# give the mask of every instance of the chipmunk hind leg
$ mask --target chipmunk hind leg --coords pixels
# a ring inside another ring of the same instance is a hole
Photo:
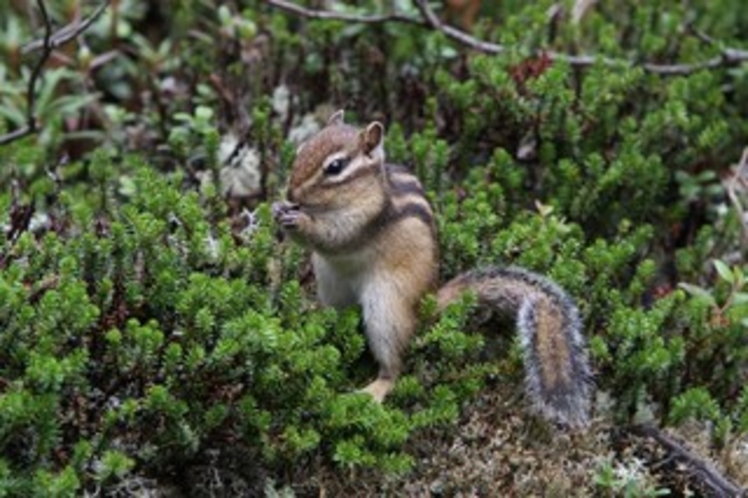
[[[394,387],[402,367],[402,358],[408,343],[416,327],[416,316],[410,303],[397,298],[397,294],[388,289],[374,288],[362,296],[362,307],[365,324],[365,329],[369,347],[379,366],[378,378],[361,390],[368,393],[378,402],[382,402],[386,396]]]
[[[462,274],[446,283],[440,288],[438,290],[436,298],[437,300],[437,308],[440,313],[450,304],[456,301],[461,297],[463,293],[470,289],[472,282],[467,274]]]

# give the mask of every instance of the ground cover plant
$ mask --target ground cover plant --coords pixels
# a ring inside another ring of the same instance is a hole
[[[397,1],[93,2],[0,1],[0,423],[0,496],[159,495],[172,496],[464,495],[637,496],[735,493],[748,485],[748,287],[746,279],[748,144],[748,15],[739,1],[466,2],[478,8],[471,18],[450,2]],[[280,198],[297,145],[340,107],[351,122],[383,121],[389,160],[411,167],[422,179],[437,213],[443,280],[480,264],[516,264],[546,274],[567,289],[581,307],[598,389],[591,429],[567,434],[532,416],[522,392],[522,362],[510,322],[498,338],[469,297],[437,318],[433,300],[423,302],[423,325],[408,354],[406,371],[391,398],[381,406],[354,391],[375,375],[355,308],[339,313],[316,305],[308,258],[302,249],[283,239],[270,214],[269,203]]]

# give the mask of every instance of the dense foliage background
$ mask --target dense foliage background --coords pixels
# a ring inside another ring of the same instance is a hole
[[[345,495],[390,492],[497,495],[555,494],[648,496],[693,491],[694,481],[651,448],[621,433],[642,421],[674,431],[738,485],[748,486],[748,296],[745,285],[747,160],[740,161],[748,126],[748,12],[739,0],[701,0],[484,2],[472,23],[440,2],[431,2],[435,14],[504,50],[487,54],[427,24],[414,1],[318,1],[295,4],[351,17],[398,13],[420,22],[314,20],[278,7],[289,2],[123,1],[108,2],[0,0],[0,136],[33,123],[38,130],[0,148],[0,496],[161,493],[168,496]],[[340,107],[350,122],[385,122],[388,158],[413,168],[423,180],[438,213],[444,279],[477,265],[512,263],[550,275],[573,295],[582,309],[599,391],[592,429],[570,437],[529,416],[521,389],[522,367],[510,324],[500,324],[501,338],[471,313],[470,299],[434,318],[432,301],[424,303],[424,325],[410,352],[406,374],[384,407],[352,392],[374,375],[355,309],[341,313],[316,307],[310,271],[304,251],[280,239],[267,205],[280,196],[297,144]],[[94,22],[44,56],[46,24],[40,5],[46,7],[52,33]],[[599,55],[581,64],[576,55]]]

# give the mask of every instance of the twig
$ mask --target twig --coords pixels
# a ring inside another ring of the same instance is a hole
[[[106,0],[85,20],[79,23],[70,24],[53,34],[51,20],[48,13],[46,5],[43,0],[36,0],[45,28],[44,38],[29,43],[21,49],[22,54],[27,54],[33,51],[40,49],[42,53],[33,69],[28,83],[26,100],[27,104],[26,117],[26,124],[6,134],[0,136],[0,146],[5,145],[19,139],[37,132],[39,128],[35,112],[37,82],[42,75],[44,66],[55,49],[77,37],[95,22],[109,5],[110,0]]]
[[[14,131],[0,137],[0,146],[36,132],[38,128],[38,124],[35,114],[36,83],[42,71],[44,65],[50,56],[53,50],[50,46],[50,41],[52,37],[52,25],[45,4],[43,0],[37,0],[37,4],[39,8],[45,27],[45,34],[42,43],[42,54],[36,64],[31,74],[27,88],[27,124]]]
[[[22,126],[4,135],[0,136],[0,146],[7,144],[33,133],[36,131],[36,122],[33,127],[28,124]]]
[[[75,21],[65,26],[53,34],[48,44],[54,49],[59,47],[74,39],[89,28],[92,24],[98,20],[110,4],[111,0],[104,0],[104,2],[87,18],[82,21]],[[44,48],[44,40],[35,40],[24,45],[21,49],[21,54],[25,55],[39,49]]]
[[[711,464],[697,457],[667,434],[652,425],[639,425],[631,428],[631,432],[636,435],[651,438],[670,453],[669,457],[677,459],[685,463],[690,472],[691,476],[697,479],[701,485],[717,496],[732,497],[741,497],[745,491],[720,474]]]
[[[354,23],[375,24],[390,22],[398,22],[439,31],[449,38],[465,46],[486,54],[498,54],[508,51],[506,46],[478,39],[468,33],[442,22],[433,11],[426,0],[415,0],[422,19],[398,14],[380,15],[358,15],[306,8],[286,0],[265,0],[266,4],[293,14],[313,19],[336,20]],[[553,61],[563,62],[573,66],[583,68],[598,63],[611,67],[641,67],[648,72],[665,76],[691,74],[699,71],[717,68],[748,61],[748,50],[724,48],[719,55],[707,60],[695,63],[671,64],[643,63],[595,55],[573,55],[554,51],[538,50],[537,55],[541,54]]]
[[[285,0],[266,0],[267,3],[282,10],[304,17],[323,20],[336,20],[362,24],[378,24],[391,21],[416,25],[424,25],[423,21],[419,19],[403,15],[396,14],[378,15],[361,15],[341,13],[323,10],[316,10],[307,8]]]
[[[50,56],[53,50],[50,45],[50,41],[52,37],[52,25],[45,4],[43,0],[36,0],[45,26],[45,33],[42,43],[42,54],[36,64],[32,71],[27,88],[27,121],[26,125],[14,131],[0,137],[0,146],[33,133],[37,131],[38,125],[35,113],[36,83],[40,76],[44,65]]]
[[[449,38],[479,51],[491,54],[498,54],[503,52],[507,49],[501,45],[496,44],[480,40],[465,32],[442,22],[429,6],[427,0],[417,0],[416,5],[423,18],[425,19],[427,25],[443,33]]]

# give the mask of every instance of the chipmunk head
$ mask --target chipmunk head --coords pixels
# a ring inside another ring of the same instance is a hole
[[[293,166],[286,197],[291,202],[317,210],[337,210],[353,203],[360,203],[374,195],[379,196],[384,189],[384,126],[378,122],[373,122],[363,129],[344,124],[344,111],[339,110],[332,115],[323,129],[299,146]]]

